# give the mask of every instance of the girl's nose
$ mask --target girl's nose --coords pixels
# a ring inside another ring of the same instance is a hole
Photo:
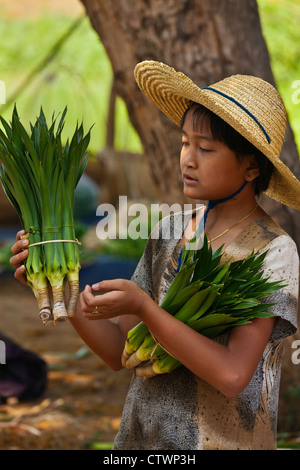
[[[186,150],[183,155],[182,162],[184,166],[191,168],[196,168],[197,166],[197,153],[195,148],[191,145]]]

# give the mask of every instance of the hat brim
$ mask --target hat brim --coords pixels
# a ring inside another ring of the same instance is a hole
[[[166,65],[155,61],[144,61],[136,66],[134,73],[138,85],[148,99],[179,127],[183,116],[193,101],[201,104],[220,117],[242,135],[265,155],[274,165],[274,169],[266,195],[296,210],[300,210],[300,183],[290,170],[279,158],[285,131],[285,125],[277,132],[273,132],[270,145],[265,134],[251,115],[243,111],[240,107],[233,104],[224,96],[212,92],[208,89],[203,89],[199,87],[185,75]],[[250,80],[254,79],[252,88],[262,85],[265,100],[259,100],[259,113],[263,115],[267,113],[278,117],[282,122],[286,122],[286,112],[280,100],[273,100],[271,90],[274,94],[274,88],[265,81],[251,77],[236,75],[223,86],[227,93],[229,88],[231,95],[242,93],[242,83],[245,77]],[[244,100],[252,100],[247,89],[248,96],[244,96]],[[276,112],[271,113],[272,107]],[[276,121],[272,127],[276,128]]]

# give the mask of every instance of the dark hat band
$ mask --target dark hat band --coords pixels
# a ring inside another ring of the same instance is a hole
[[[269,144],[270,144],[271,140],[268,134],[262,125],[254,115],[246,108],[240,103],[236,100],[228,95],[214,88],[210,87],[204,87],[200,88],[203,90],[204,89],[210,90],[221,95],[222,96],[228,99],[237,105],[247,113],[258,125],[261,128],[265,135]]]

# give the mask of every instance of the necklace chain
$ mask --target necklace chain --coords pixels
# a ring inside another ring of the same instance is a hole
[[[258,204],[256,204],[254,208],[245,216],[239,221],[224,231],[220,234],[208,241],[210,243],[211,243],[216,240],[220,238],[235,227],[240,224],[254,213],[258,206]]]

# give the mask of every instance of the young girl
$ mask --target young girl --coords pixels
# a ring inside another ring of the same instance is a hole
[[[278,158],[284,138],[286,123],[286,115],[282,101],[274,88],[262,80],[247,76],[232,76],[202,90],[184,75],[161,63],[147,61],[137,65],[135,72],[137,83],[148,98],[182,129],[182,146],[180,162],[185,194],[192,199],[209,202],[188,215],[188,222],[178,242],[178,231],[188,214],[178,213],[163,219],[150,236],[143,255],[131,281],[118,279],[84,287],[76,315],[70,321],[83,340],[115,371],[121,368],[121,358],[128,330],[143,320],[158,342],[185,366],[170,373],[148,378],[133,376],[124,409],[120,428],[115,440],[114,449],[196,450],[201,449],[275,449],[280,370],[283,340],[296,331],[299,260],[295,243],[263,210],[257,203],[257,197],[262,191],[281,202],[300,211],[300,183]],[[267,252],[264,268],[265,275],[275,280],[285,279],[286,286],[266,300],[277,304],[270,309],[276,317],[255,319],[251,324],[236,327],[214,340],[203,337],[158,306],[176,274],[182,248],[191,237],[199,223],[205,223],[205,229],[213,250],[224,244],[224,259],[239,259],[254,251]],[[11,262],[16,269],[15,277],[22,282],[26,282],[23,263],[27,256],[26,241],[20,239],[21,231],[13,248]],[[170,229],[171,237],[167,239],[161,235]],[[93,291],[103,293],[94,297]]]

